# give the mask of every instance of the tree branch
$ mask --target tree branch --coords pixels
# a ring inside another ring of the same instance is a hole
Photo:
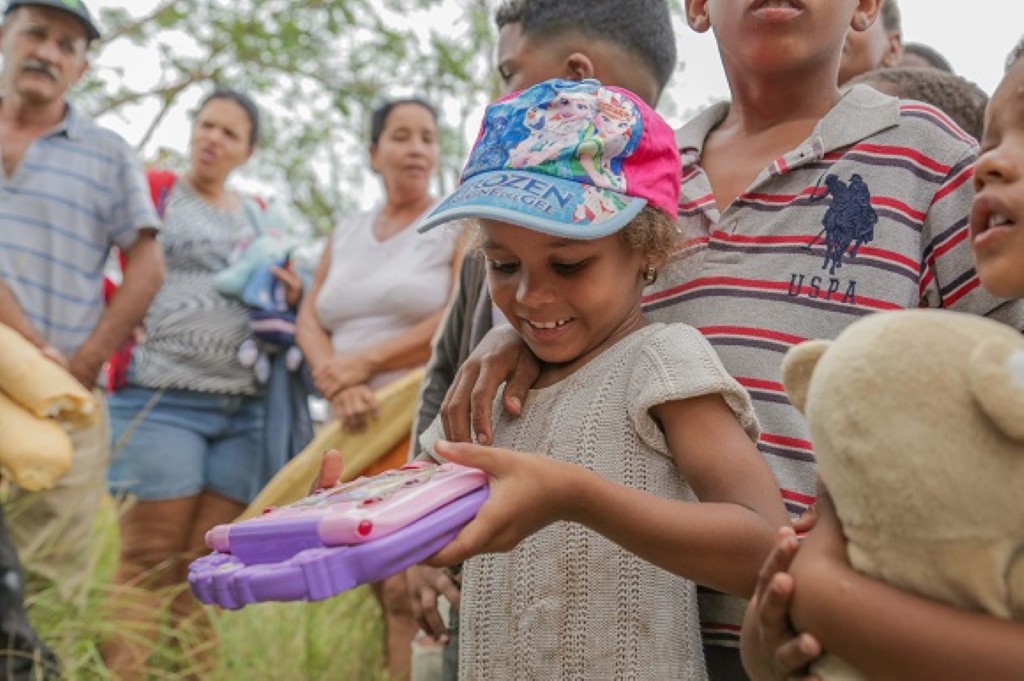
[[[163,12],[168,9],[184,2],[192,4],[192,0],[169,0],[159,5],[149,14],[135,19],[128,23],[106,32],[100,38],[96,40],[94,44],[99,48],[115,41],[125,35],[139,30],[147,24],[153,21]]]
[[[136,146],[136,151],[141,152],[152,136],[159,125],[169,112],[178,94],[191,85],[210,78],[205,75],[201,77],[194,77],[181,83],[174,87],[164,90],[162,96],[163,103],[161,109],[150,123],[144,135]]]
[[[214,74],[199,71],[192,71],[184,79],[176,83],[151,91],[138,92],[134,91],[128,92],[104,102],[102,107],[93,113],[96,118],[115,111],[126,105],[131,104],[153,97],[158,97],[164,101],[166,106],[170,104],[179,93],[194,84],[210,80]]]

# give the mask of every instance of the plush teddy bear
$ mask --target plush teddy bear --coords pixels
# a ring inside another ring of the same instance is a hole
[[[807,416],[820,474],[831,495],[848,541],[848,554],[853,568],[899,588],[952,605],[1009,619],[1024,620],[1024,337],[1012,328],[979,316],[933,310],[876,313],[853,324],[834,341],[808,341],[789,350],[782,367],[783,384],[793,404]],[[813,670],[827,681],[863,678],[835,656],[824,656]]]

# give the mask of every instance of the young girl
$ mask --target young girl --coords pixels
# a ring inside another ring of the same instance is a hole
[[[489,267],[488,282],[494,302],[542,363],[542,375],[520,417],[507,417],[495,402],[495,445],[547,455],[496,454],[520,473],[508,484],[497,480],[490,500],[464,535],[497,521],[506,554],[481,555],[465,563],[461,602],[461,678],[704,678],[694,581],[743,596],[750,593],[776,527],[788,523],[775,480],[752,443],[758,429],[747,394],[727,373],[699,331],[684,325],[645,324],[639,308],[643,287],[653,282],[675,239],[674,214],[678,203],[680,164],[671,129],[633,93],[592,82],[547,81],[489,107],[460,188],[433,211],[420,230],[465,217],[475,219]],[[569,97],[593,118],[610,113],[627,124],[610,129],[592,119],[584,129],[563,127],[553,104]],[[437,421],[423,437],[424,451],[457,458],[454,449],[438,442],[443,430]],[[517,156],[530,138],[543,139],[548,151],[539,165]],[[636,553],[677,574],[653,567]],[[592,529],[554,520],[577,520]]]

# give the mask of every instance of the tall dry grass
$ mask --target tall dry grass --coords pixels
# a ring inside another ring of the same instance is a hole
[[[164,623],[157,629],[158,642],[149,663],[149,678],[162,680],[197,678],[218,680],[275,681],[326,680],[339,681],[380,681],[387,678],[382,663],[382,622],[376,600],[368,589],[364,587],[320,603],[260,604],[233,612],[210,608],[208,612],[216,634],[217,659],[213,672],[197,673],[196,660],[198,650],[210,647],[211,640],[192,640]],[[89,579],[86,597],[80,606],[65,603],[51,586],[28,598],[28,614],[35,628],[61,659],[62,678],[87,681],[113,679],[103,665],[99,653],[102,641],[111,634],[142,635],[120,622],[110,620],[105,605],[111,593],[110,581],[118,555],[117,509],[113,503],[106,504],[96,523],[96,566]]]

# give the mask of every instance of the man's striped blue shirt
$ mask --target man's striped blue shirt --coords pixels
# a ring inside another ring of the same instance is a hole
[[[32,143],[12,177],[0,170],[0,276],[13,293],[23,311],[47,341],[66,355],[74,352],[90,334],[103,312],[102,275],[111,247],[131,248],[142,229],[155,229],[160,222],[151,201],[143,169],[132,149],[119,135],[95,124],[69,103],[64,121]]]

